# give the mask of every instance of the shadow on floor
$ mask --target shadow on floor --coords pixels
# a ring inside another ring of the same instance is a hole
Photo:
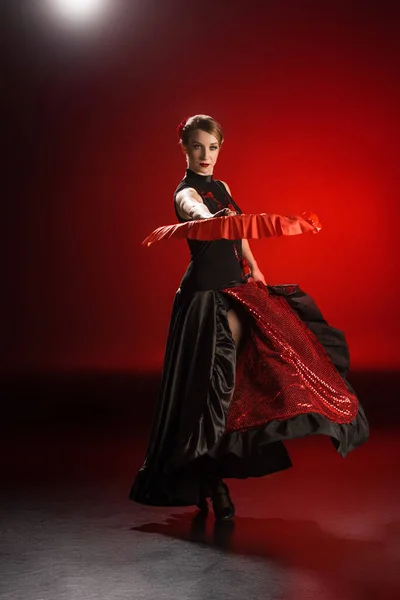
[[[217,547],[228,553],[261,557],[274,562],[285,568],[313,571],[330,587],[335,587],[336,582],[346,586],[355,597],[365,600],[393,600],[400,597],[400,560],[399,547],[400,521],[388,522],[380,539],[370,540],[354,539],[338,536],[321,528],[316,522],[309,520],[297,520],[236,517],[232,522],[215,522],[211,516],[204,516],[200,513],[188,513],[181,515],[173,515],[162,523],[150,523],[130,529],[144,533],[154,533],[192,542]]]

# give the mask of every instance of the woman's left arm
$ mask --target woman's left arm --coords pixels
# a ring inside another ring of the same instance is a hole
[[[250,248],[249,243],[247,239],[242,239],[242,254],[244,258],[248,261],[250,267],[251,273],[251,277],[256,281],[261,280],[266,286],[267,284],[265,278],[263,274],[258,267],[257,262]],[[222,182],[226,188],[230,196],[232,196],[229,186],[226,182]]]
[[[250,267],[251,273],[251,277],[256,281],[262,281],[266,286],[267,283],[263,274],[260,270],[250,248],[249,243],[247,239],[242,239],[242,254],[244,258],[248,261]]]

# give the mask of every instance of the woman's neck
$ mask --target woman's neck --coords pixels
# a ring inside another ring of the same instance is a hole
[[[213,175],[211,174],[204,175],[196,172],[191,169],[188,167],[186,170],[186,175],[193,178],[198,178],[198,180],[209,182],[213,180]]]

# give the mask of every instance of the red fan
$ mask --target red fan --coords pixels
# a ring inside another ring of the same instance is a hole
[[[316,214],[309,212],[299,216],[282,216],[274,214],[243,214],[188,221],[184,223],[159,227],[146,237],[142,244],[148,246],[157,241],[174,238],[186,238],[199,240],[232,239],[244,239],[265,238],[274,236],[293,235],[310,232],[317,233],[322,229]]]

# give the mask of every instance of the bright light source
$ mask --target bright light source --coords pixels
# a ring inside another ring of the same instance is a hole
[[[48,0],[48,4],[51,4],[52,9],[61,17],[77,24],[86,23],[93,21],[97,21],[106,11],[108,0]]]

